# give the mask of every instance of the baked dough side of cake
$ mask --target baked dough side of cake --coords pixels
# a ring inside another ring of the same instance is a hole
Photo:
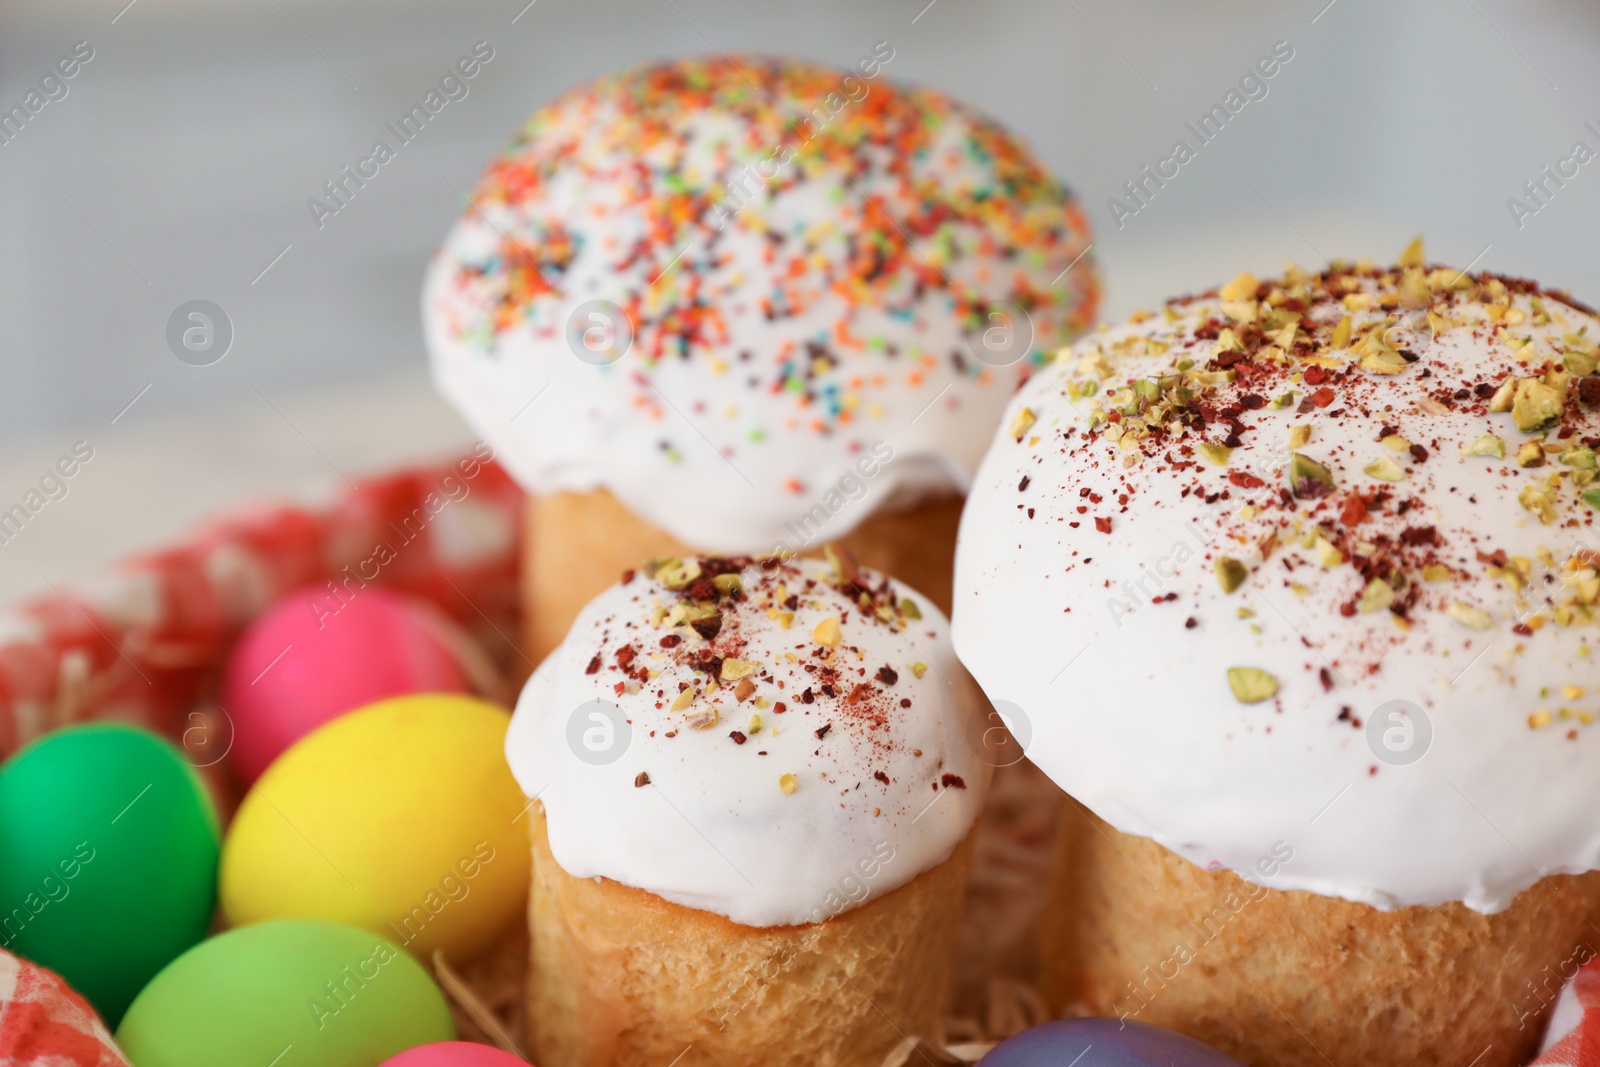
[[[1520,1067],[1536,1053],[1549,1001],[1531,993],[1587,942],[1591,956],[1600,936],[1586,922],[1600,895],[1600,872],[1547,877],[1523,892],[1502,912],[1487,916],[1456,903],[1382,911],[1365,904],[1251,883],[1229,870],[1207,871],[1149,839],[1122,833],[1074,803],[1065,817],[1070,836],[1044,938],[1044,990],[1051,1006],[1152,1023],[1187,1033],[1256,1067],[1410,1067],[1475,1063],[1480,1067]]]
[[[534,932],[528,988],[531,1050],[541,1067],[659,1067],[666,1064],[761,1064],[765,1067],[876,1067],[903,1036],[932,1036],[949,991],[951,958],[970,862],[970,844],[896,890],[816,924],[753,928],[605,879],[575,879],[560,868],[550,852],[543,813],[537,806],[530,813],[534,869],[529,921]]]

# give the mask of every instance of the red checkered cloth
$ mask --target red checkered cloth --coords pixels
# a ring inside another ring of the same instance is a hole
[[[1600,957],[1583,966],[1565,988],[1552,1018],[1551,1032],[1546,1039],[1546,1049],[1531,1067],[1600,1067]]]
[[[125,560],[95,579],[27,601],[0,614],[0,758],[49,730],[88,719],[114,719],[142,724],[186,741],[198,735],[190,718],[198,702],[210,696],[228,648],[242,626],[288,591],[311,584],[375,582],[428,600],[506,660],[513,659],[521,605],[517,577],[524,494],[483,449],[461,460],[361,481],[325,508],[285,505],[248,507],[207,524],[177,546]]]
[[[128,1061],[115,1047],[110,1032],[86,1002],[53,972],[0,951],[0,1067],[129,1067]]]

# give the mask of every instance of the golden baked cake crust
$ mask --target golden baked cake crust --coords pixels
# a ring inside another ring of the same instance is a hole
[[[761,928],[742,926],[720,915],[688,908],[606,878],[577,879],[563,872],[550,853],[542,808],[530,810],[534,871],[529,920],[534,934],[528,988],[531,1050],[540,1067],[650,1067],[742,1064],[787,1067],[876,1067],[903,1037],[933,1035],[950,986],[950,965],[970,862],[970,846],[888,894],[816,924]]]
[[[1533,1058],[1558,987],[1545,988],[1546,980],[1586,944],[1591,959],[1600,939],[1588,918],[1600,895],[1600,872],[1547,877],[1519,895],[1508,910],[1488,916],[1456,904],[1381,912],[1363,904],[1304,892],[1266,889],[1228,870],[1206,871],[1147,838],[1121,833],[1074,803],[1064,819],[1065,846],[1046,938],[1044,988],[1052,1005],[1166,1026],[1206,1042],[1256,1067],[1373,1067],[1377,1065],[1519,1067]]]

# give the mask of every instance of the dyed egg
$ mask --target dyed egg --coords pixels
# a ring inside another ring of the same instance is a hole
[[[287,595],[249,625],[239,638],[225,667],[220,699],[234,729],[228,762],[246,784],[253,782],[277,756],[306,734],[345,712],[391,696],[427,691],[464,692],[470,687],[455,656],[426,621],[417,603],[370,585],[336,594],[325,588],[309,588]]]
[[[51,1067],[126,1067],[126,1061],[114,1046],[111,1034],[90,1006],[55,973],[0,951],[0,1064],[12,1065],[47,1065]]]
[[[422,966],[388,940],[350,926],[316,921],[286,920],[235,929],[203,942],[170,964],[137,996],[116,1033],[116,1041],[135,1067],[207,1067],[291,1063],[298,1067],[373,1067],[391,1055],[415,1045],[454,1039],[454,1028],[447,1001]]]
[[[410,1049],[385,1061],[379,1067],[526,1067],[527,1061],[495,1048],[479,1044],[464,1042],[443,1042]]]
[[[172,745],[147,731],[121,724],[92,724],[61,730],[26,746],[0,769],[0,940],[7,949],[57,972],[114,1026],[139,990],[163,967],[204,937],[213,915],[220,834],[217,815],[200,779]]]
[[[1059,1067],[1068,1063],[1080,1067],[1243,1067],[1238,1061],[1192,1038],[1153,1025],[1130,1020],[1106,1018],[1077,1018],[1046,1023],[1022,1032],[1001,1043],[980,1060],[980,1067]]]
[[[457,960],[484,950],[525,908],[531,854],[519,816],[528,803],[511,775],[502,752],[509,713],[477,698],[445,694],[427,694],[389,699],[339,717],[298,742],[261,777],[240,806],[223,849],[220,883],[223,910],[234,925],[292,916],[344,922],[384,934],[424,958],[440,947]]]

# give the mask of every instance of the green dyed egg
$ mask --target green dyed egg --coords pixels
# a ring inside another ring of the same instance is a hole
[[[376,1067],[387,1058],[415,1045],[454,1039],[455,1033],[446,999],[422,966],[388,940],[349,925],[313,920],[288,919],[265,922],[231,930],[198,945],[164,969],[134,1001],[116,1034],[116,1041],[135,1067],[216,1067],[220,1065],[319,1067]]]
[[[169,743],[147,731],[120,724],[95,724],[61,730],[26,746],[0,768],[0,947],[52,969],[88,999],[112,1027],[144,985],[166,965],[204,937],[213,915],[220,835],[216,813],[198,775]]]

